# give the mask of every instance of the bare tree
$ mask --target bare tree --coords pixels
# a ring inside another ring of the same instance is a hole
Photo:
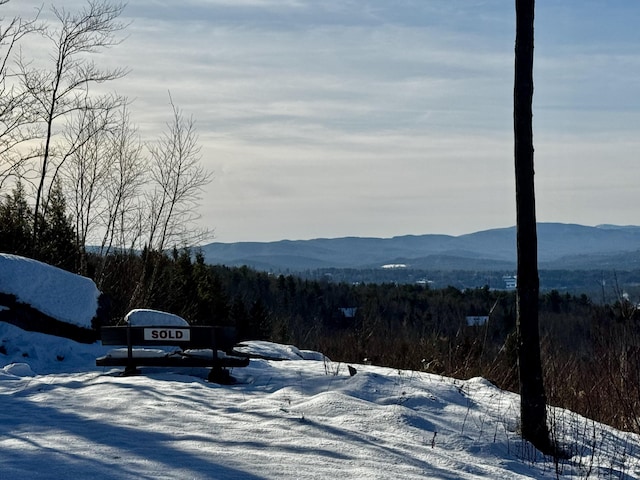
[[[32,19],[26,20],[16,17],[7,21],[0,17],[0,189],[11,176],[20,176],[22,168],[28,159],[19,152],[17,147],[31,139],[35,138],[37,131],[32,98],[13,84],[9,70],[9,63],[21,39],[28,34],[42,30],[37,21],[39,13],[38,10]],[[0,0],[0,6],[5,5],[9,0]]]
[[[106,208],[104,194],[109,176],[108,148],[107,147],[113,114],[111,109],[88,109],[80,111],[78,115],[72,117],[65,133],[67,144],[73,146],[66,157],[65,161],[60,164],[65,190],[67,194],[68,204],[75,222],[76,247],[80,253],[80,264],[79,273],[86,274],[86,249],[87,241],[100,220],[101,211]]]
[[[198,218],[197,207],[203,187],[210,182],[211,173],[206,171],[200,163],[200,149],[193,119],[184,117],[178,107],[170,100],[173,113],[172,121],[167,124],[167,131],[153,144],[149,146],[150,158],[150,174],[153,187],[147,197],[148,203],[149,225],[148,247],[161,252],[172,244],[191,244],[203,234],[193,227],[193,222]]]
[[[142,234],[141,215],[141,207],[142,188],[145,178],[147,163],[142,153],[142,146],[136,129],[131,124],[128,110],[125,105],[119,112],[117,127],[111,134],[108,145],[109,149],[106,156],[109,172],[105,186],[104,196],[105,208],[102,214],[102,221],[103,235],[100,246],[100,253],[104,256],[108,255],[114,246],[120,249],[127,249],[132,250]]]
[[[72,13],[54,7],[52,11],[57,21],[57,28],[44,30],[44,38],[49,41],[53,52],[51,56],[52,64],[50,68],[37,68],[21,57],[18,62],[18,75],[22,89],[34,101],[39,121],[43,126],[43,143],[35,154],[39,160],[36,169],[36,196],[34,208],[34,240],[38,234],[38,221],[47,183],[51,184],[61,164],[79,144],[66,147],[54,143],[62,128],[61,120],[70,115],[84,112],[88,109],[99,110],[118,102],[118,97],[108,96],[89,101],[89,85],[102,83],[122,77],[126,73],[124,69],[101,69],[90,59],[90,55],[119,43],[116,33],[125,27],[117,20],[125,5],[89,0],[84,8],[78,12]],[[82,135],[78,135],[78,140],[87,139]]]
[[[198,218],[197,209],[203,187],[210,182],[211,174],[200,165],[200,149],[193,118],[186,119],[170,98],[173,116],[165,131],[155,143],[148,145],[149,155],[149,187],[146,193],[144,209],[146,216],[147,247],[143,252],[143,271],[130,300],[130,309],[140,304],[148,304],[153,296],[158,275],[159,260],[163,252],[169,247],[192,245],[205,237],[207,233],[194,228],[194,221]]]
[[[514,124],[517,230],[517,312],[518,364],[521,401],[521,426],[522,436],[540,450],[548,454],[552,451],[546,419],[546,396],[543,382],[540,351],[538,315],[539,285],[537,250],[537,236],[534,179],[534,159],[532,117],[533,82],[534,18],[534,0],[516,0],[515,78],[514,83]]]
[[[131,124],[127,104],[115,110],[106,108],[98,110],[88,109],[74,117],[75,123],[69,126],[69,136],[76,136],[80,131],[81,139],[69,138],[68,144],[78,144],[65,161],[61,170],[69,205],[74,218],[78,250],[81,254],[80,273],[86,273],[86,245],[90,243],[100,248],[99,252],[103,259],[102,269],[113,248],[132,250],[142,234],[142,227],[140,222],[142,205],[142,186],[145,180],[147,162],[142,153],[142,146],[136,130]],[[99,270],[95,275],[99,282],[101,274]]]

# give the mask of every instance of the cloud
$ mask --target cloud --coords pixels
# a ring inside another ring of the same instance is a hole
[[[130,75],[110,87],[134,100],[132,114],[146,140],[154,138],[169,118],[168,90],[182,110],[195,118],[203,149],[203,161],[216,175],[204,197],[202,222],[215,229],[221,241],[353,235],[389,236],[407,233],[458,233],[514,223],[512,110],[514,26],[513,4],[497,0],[479,0],[382,2],[366,0],[189,0],[185,2],[138,0],[126,6],[125,21],[131,21],[123,44],[98,56],[102,65],[131,67]],[[592,219],[586,223],[613,223],[605,216],[619,194],[631,205],[640,194],[626,191],[637,168],[633,161],[638,127],[638,29],[633,21],[640,7],[632,2],[613,6],[590,2],[537,3],[534,114],[534,138],[540,195],[538,219]],[[584,192],[597,193],[606,179],[609,194],[596,211]],[[12,9],[32,8],[38,1],[12,1]],[[64,6],[71,8],[83,2],[67,1]]]

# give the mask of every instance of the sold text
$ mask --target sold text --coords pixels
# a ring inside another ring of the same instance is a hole
[[[163,328],[144,328],[144,339],[147,340],[158,341],[169,340],[186,341],[190,341],[190,329]]]

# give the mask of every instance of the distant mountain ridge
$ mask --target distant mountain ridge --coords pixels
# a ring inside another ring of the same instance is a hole
[[[397,236],[392,238],[346,237],[330,239],[323,238],[308,240],[286,240],[269,242],[212,243],[201,247],[207,263],[234,266],[246,265],[259,270],[296,272],[321,268],[348,268],[359,269],[380,268],[385,265],[404,265],[408,268],[448,270],[497,270],[514,269],[516,260],[516,231],[514,227],[486,230],[458,236],[435,234]],[[620,269],[640,267],[640,226],[601,225],[594,227],[573,224],[551,223],[538,223],[539,264],[541,269],[591,269],[607,268]]]

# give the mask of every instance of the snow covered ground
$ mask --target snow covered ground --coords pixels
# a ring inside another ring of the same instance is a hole
[[[174,370],[146,368],[140,376],[122,377],[117,369],[96,369],[93,361],[107,349],[98,345],[85,345],[55,337],[25,331],[0,322],[1,355],[0,366],[0,478],[187,479],[485,479],[557,478],[553,462],[538,455],[517,437],[518,396],[502,392],[481,378],[461,381],[428,374],[355,364],[358,373],[351,377],[345,364],[301,358],[321,358],[291,347],[262,342],[247,345],[261,354],[284,361],[253,359],[249,367],[232,371],[239,383],[229,387],[205,382],[206,369]],[[553,417],[567,433],[566,441],[575,455],[560,466],[563,478],[640,478],[640,441],[637,436],[626,434],[589,422],[569,412],[559,412]]]
[[[109,348],[31,332],[0,322],[0,479],[26,478],[157,479],[456,479],[640,478],[640,438],[592,422],[566,411],[551,410],[555,433],[572,457],[557,464],[537,453],[517,436],[518,396],[498,389],[480,377],[464,381],[427,374],[365,365],[353,365],[358,372],[352,376],[346,364],[332,362],[320,353],[264,342],[248,342],[245,350],[262,358],[252,360],[249,367],[234,370],[235,385],[207,383],[207,369],[142,369],[142,376],[121,377],[118,369],[96,368],[94,360]],[[14,287],[21,281],[29,288],[29,300],[44,310],[52,300],[60,307],[62,301],[18,278],[15,284],[5,270],[4,279]],[[71,306],[73,294],[96,298],[92,284],[74,279],[59,293]],[[5,259],[13,275],[31,274],[14,259]],[[57,282],[67,275],[48,270],[48,279]],[[62,317],[77,317],[68,310]]]

